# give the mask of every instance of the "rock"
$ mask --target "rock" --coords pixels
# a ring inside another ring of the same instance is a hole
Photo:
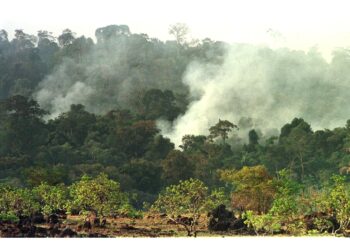
[[[88,236],[90,238],[106,238],[107,236],[107,235],[96,233],[89,233]]]
[[[247,229],[247,225],[244,223],[245,219],[239,218],[237,219],[235,219],[232,223],[231,221],[230,229],[237,230]]]
[[[208,215],[210,217],[208,225],[208,229],[211,231],[226,231],[233,228],[232,227],[232,226],[237,220],[234,216],[232,212],[227,210],[225,205],[221,204],[216,208],[211,211]],[[238,227],[238,223],[237,226],[235,227]]]
[[[93,221],[93,225],[97,227],[101,226],[100,225],[100,219],[97,217],[95,217]]]
[[[130,230],[136,230],[136,228],[127,224],[125,224],[121,226],[121,229]]]
[[[340,226],[338,222],[335,217],[330,215],[326,213],[320,212],[315,212],[304,216],[303,218],[304,222],[306,225],[307,230],[312,230],[317,229],[315,222],[316,219],[324,219],[325,221],[329,221],[331,225],[327,228],[324,228],[323,232],[322,233],[327,231],[328,233],[332,233],[332,231],[336,230]]]
[[[24,226],[30,226],[32,222],[31,218],[28,216],[19,216],[19,220],[18,225],[19,227]]]
[[[55,224],[59,223],[59,216],[56,214],[50,214],[47,219],[47,222],[51,224]]]
[[[36,213],[33,215],[32,214],[31,221],[34,224],[42,224],[46,222],[44,218],[44,215],[41,213],[38,212]]]
[[[41,227],[37,227],[35,233],[35,237],[47,237],[48,235],[48,230],[45,228]]]
[[[192,225],[193,221],[193,218],[187,217],[178,216],[176,221],[180,224],[191,225]]]
[[[81,212],[77,209],[71,209],[70,214],[73,215],[79,215],[79,212]]]
[[[66,228],[62,230],[62,231],[59,235],[59,237],[73,237],[77,236],[77,233],[70,228],[66,227]]]
[[[107,223],[106,217],[105,219],[104,217],[101,223],[101,227],[105,227]]]
[[[27,235],[24,237],[35,237],[36,231],[36,226],[30,226],[28,232],[24,235]]]
[[[209,223],[208,228],[210,228],[210,231],[226,231],[230,228],[231,222],[229,221],[220,221],[210,220]]]
[[[86,229],[91,229],[92,228],[91,223],[89,220],[86,220],[83,225],[83,228]]]
[[[226,210],[226,206],[222,204],[216,208],[211,211],[208,215],[210,217],[208,225],[208,229],[211,231],[226,231],[230,228],[231,222],[234,218],[232,212]]]
[[[61,232],[59,229],[59,225],[57,224],[51,224],[49,229],[49,233],[50,237],[54,237],[58,236]]]

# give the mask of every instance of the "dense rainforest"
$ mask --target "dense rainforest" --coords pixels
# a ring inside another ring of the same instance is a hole
[[[314,131],[309,123],[301,117],[286,122],[275,136],[263,136],[258,128],[251,129],[244,135],[247,140],[239,140],[238,131],[251,121],[249,117],[239,121],[228,121],[218,115],[217,122],[209,127],[207,135],[193,135],[186,132],[179,146],[162,134],[157,122],[160,118],[171,123],[180,115],[185,113],[193,98],[189,93],[188,86],[182,84],[182,77],[188,64],[194,60],[221,65],[226,44],[208,39],[188,42],[184,39],[181,25],[171,27],[176,40],[163,42],[143,34],[132,34],[126,25],[111,25],[96,30],[96,41],[83,36],[78,37],[68,29],[56,38],[49,31],[39,31],[37,35],[26,34],[23,30],[16,30],[12,41],[5,30],[0,30],[0,213],[3,218],[18,218],[24,214],[28,215],[38,211],[49,214],[59,209],[75,214],[85,210],[106,216],[117,213],[137,216],[143,212],[157,210],[175,216],[189,211],[175,209],[187,207],[175,198],[187,202],[186,196],[201,194],[196,200],[204,199],[195,212],[207,212],[221,204],[243,213],[245,224],[257,233],[272,233],[284,230],[291,234],[303,231],[306,226],[295,218],[317,214],[324,215],[315,219],[313,230],[323,232],[332,227],[333,231],[345,233],[350,223],[350,203],[348,175],[350,171],[350,120],[341,127]],[[102,58],[116,50],[119,60],[111,61]],[[55,94],[61,88],[67,89],[66,95],[59,99]],[[65,88],[65,81],[75,81],[69,88]],[[70,91],[82,94],[69,96]],[[90,96],[88,102],[84,98],[85,94]],[[45,83],[51,92],[44,88]]]

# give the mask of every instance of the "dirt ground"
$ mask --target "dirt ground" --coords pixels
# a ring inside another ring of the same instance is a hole
[[[0,237],[6,238],[19,237],[32,238],[43,237],[110,237],[108,238],[120,237],[187,237],[187,230],[182,226],[171,223],[165,214],[146,214],[141,218],[128,218],[122,217],[108,218],[100,224],[94,222],[94,218],[83,216],[77,216],[69,215],[59,219],[57,223],[48,223],[48,221],[42,221],[39,223],[34,223],[31,221],[27,221],[15,223],[7,222],[0,222]],[[197,237],[203,236],[208,237],[236,235],[235,232],[220,232],[212,233],[207,230],[208,218],[206,215],[202,215],[199,220],[196,226],[197,230]]]
[[[104,227],[94,226],[90,229],[82,227],[84,223],[84,218],[80,216],[68,216],[66,220],[62,221],[61,227],[68,226],[82,236],[87,236],[90,234],[94,234],[101,235],[105,237],[183,237],[187,236],[187,230],[182,226],[169,223],[169,219],[165,216],[150,214],[145,214],[143,218],[131,219],[133,218],[106,218],[107,223]],[[197,226],[198,236],[203,235],[207,236],[212,235],[207,229],[207,219],[206,215],[202,215]]]

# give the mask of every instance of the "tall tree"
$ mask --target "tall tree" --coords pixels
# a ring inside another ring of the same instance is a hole
[[[226,120],[220,120],[219,118],[219,122],[215,125],[209,128],[210,134],[208,138],[211,140],[216,139],[214,138],[220,137],[223,141],[225,144],[225,141],[228,137],[228,133],[232,131],[232,129],[238,129],[238,126]]]
[[[59,44],[61,47],[65,47],[73,43],[73,42],[75,38],[76,34],[69,29],[66,29],[62,31],[62,33],[58,38]]]
[[[47,112],[40,108],[39,104],[34,100],[18,95],[5,100],[0,103],[0,116],[2,119],[0,120],[1,134],[1,147],[6,153],[11,155],[32,154],[36,153],[37,147],[44,143],[47,138],[47,132],[44,121],[42,119],[43,115]]]
[[[166,183],[169,184],[173,184],[181,180],[187,179],[193,177],[194,166],[193,165],[186,156],[185,154],[178,150],[172,150],[168,155],[162,162],[163,172],[163,177]]]
[[[174,35],[175,38],[178,44],[183,45],[185,44],[189,30],[188,26],[186,24],[182,23],[177,23],[175,24],[170,26],[169,29],[169,34]]]

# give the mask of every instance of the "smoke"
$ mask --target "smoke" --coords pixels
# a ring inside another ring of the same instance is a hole
[[[245,139],[250,129],[257,129],[263,138],[278,133],[279,128],[296,117],[301,117],[311,124],[314,129],[332,128],[343,125],[350,116],[348,105],[350,98],[350,53],[343,48],[334,52],[332,60],[328,62],[314,47],[307,52],[293,50],[286,48],[271,48],[262,46],[243,44],[224,45],[206,50],[206,44],[199,44],[197,52],[207,57],[192,61],[191,53],[196,50],[180,50],[176,43],[164,43],[155,39],[149,39],[146,35],[126,33],[109,40],[101,41],[80,53],[81,49],[71,50],[73,55],[64,57],[61,64],[41,82],[34,96],[42,107],[51,112],[50,118],[54,118],[61,113],[69,110],[70,104],[82,103],[89,112],[104,113],[113,109],[124,108],[136,111],[144,91],[155,87],[164,90],[168,89],[183,96],[188,93],[190,102],[185,113],[171,123],[167,121],[157,121],[163,135],[170,138],[176,145],[180,145],[183,136],[187,134],[200,135],[207,135],[209,128],[217,123],[219,119],[229,120],[239,126],[238,136]],[[83,38],[76,40],[73,48],[86,48],[87,41]]]
[[[173,124],[160,120],[158,124],[164,135],[168,137],[177,145],[181,144],[182,137],[186,134],[207,135],[209,127],[215,125],[219,119],[225,119],[241,126],[241,133],[246,137],[249,129],[260,129],[263,134],[269,135],[291,120],[295,117],[302,117],[312,125],[314,129],[331,128],[344,125],[346,120],[350,118],[350,109],[348,105],[350,98],[350,56],[346,50],[335,51],[332,60],[329,64],[316,49],[312,49],[308,52],[294,51],[286,48],[276,49],[271,49],[267,47],[242,44],[234,44],[228,49],[223,65],[204,64],[199,62],[194,62],[189,65],[183,79],[184,83],[189,87],[191,96],[195,99],[190,105],[186,113],[176,119]]]
[[[182,65],[178,65],[176,56],[177,50],[155,39],[151,39],[142,34],[132,34],[127,32],[123,34],[118,34],[107,40],[101,41],[95,44],[83,37],[76,39],[70,47],[62,49],[62,61],[39,85],[33,96],[44,109],[48,110],[52,114],[47,118],[55,118],[62,112],[68,111],[71,104],[83,104],[89,112],[102,114],[114,109],[130,109],[135,111],[137,103],[144,92],[152,88],[167,89],[184,93],[184,86],[181,81],[183,72],[186,68],[187,62]]]
[[[82,103],[86,102],[86,101],[93,92],[92,88],[88,86],[84,83],[78,81],[68,88],[62,93],[56,94],[53,95],[53,92],[48,91],[44,89],[39,92],[37,96],[38,100],[42,103],[50,103],[52,106],[51,111],[48,118],[54,118],[66,111],[69,110],[72,104]]]

